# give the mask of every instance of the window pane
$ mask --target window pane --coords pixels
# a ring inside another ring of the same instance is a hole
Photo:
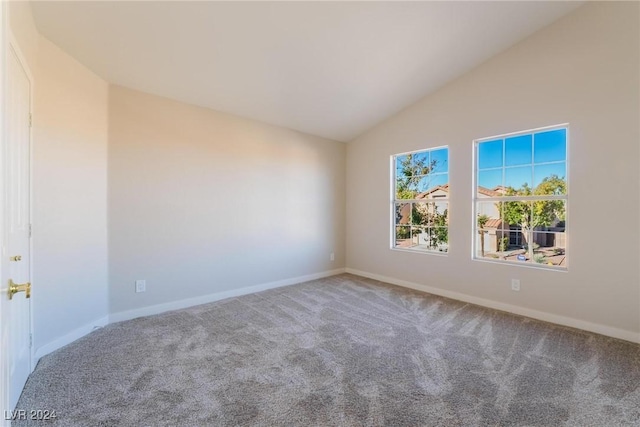
[[[411,203],[397,203],[395,206],[395,225],[411,225]]]
[[[562,200],[553,201],[554,207],[553,205],[554,213],[554,219],[551,224],[548,228],[549,231],[563,232],[567,231],[566,208],[566,201]]]
[[[412,223],[414,225],[429,226],[444,226],[448,225],[448,202],[431,202],[429,203],[415,203],[413,208]]]
[[[409,176],[405,176],[402,174],[397,177],[395,182],[396,190],[395,199],[412,199],[416,197],[417,193],[418,184],[420,180],[420,177]]]
[[[528,223],[523,221],[523,223],[513,224],[508,227],[510,228],[504,230],[504,244],[507,246],[502,255],[502,259],[518,263],[529,263],[533,261],[529,249],[529,244],[531,233]],[[523,212],[522,216],[528,218],[527,221],[530,221],[530,216]],[[530,203],[522,203],[523,210],[526,206],[530,207]],[[505,212],[509,212],[509,208],[505,207]]]
[[[401,156],[396,156],[395,165],[395,173],[396,179],[403,177],[403,165],[404,165],[408,164],[409,160],[407,160],[407,155],[399,155]]]
[[[526,234],[520,226],[512,226],[504,229],[504,240],[502,243],[505,250],[505,256],[514,256],[527,252],[522,250],[526,248]]]
[[[496,197],[502,195],[494,191],[500,188],[499,187],[503,185],[502,180],[503,169],[494,169],[493,170],[479,171],[478,174],[478,179],[477,183],[478,187],[477,192],[477,197]]]
[[[434,227],[430,229],[430,248],[437,251],[442,252],[448,252],[448,227]]]
[[[484,230],[477,230],[478,235],[475,241],[475,257],[478,258],[499,259],[499,256],[494,244],[492,248],[492,239],[488,231]]]
[[[503,139],[498,140],[488,141],[479,143],[477,148],[478,150],[478,168],[483,169],[503,166]]]
[[[431,156],[430,160],[433,167],[432,173],[448,172],[448,148],[443,148],[437,150],[431,151]]]
[[[502,210],[503,216],[505,223],[504,228],[510,227],[519,229],[524,228],[530,228],[532,225],[532,203],[528,201],[510,201],[501,203],[500,209]]]
[[[506,248],[502,239],[505,234],[503,230],[504,226],[500,213],[500,203],[490,202],[478,202],[476,205],[477,220],[475,229],[477,234],[475,241],[476,249],[476,256],[496,259],[500,258],[501,254]]]
[[[432,175],[421,176],[418,183],[417,190],[418,198],[423,198],[428,197],[431,192],[435,190],[435,186],[432,183]]]
[[[476,241],[476,256],[478,257],[490,259],[504,259],[505,256],[509,254],[509,230],[489,228],[485,228],[481,230],[477,230],[478,235]]]
[[[564,232],[533,232],[533,262],[539,264],[547,265],[566,266],[566,236]]]
[[[529,134],[505,139],[505,166],[513,166],[531,164],[533,159],[532,156],[532,135]]]
[[[534,134],[534,162],[537,163],[557,161],[566,161],[566,129],[558,129],[556,130],[542,132]]]
[[[395,246],[402,248],[408,248],[412,246],[411,237],[411,226],[395,226]]]
[[[416,197],[418,190],[418,185],[422,176],[427,171],[426,166],[428,163],[428,153],[421,152],[398,156],[396,159],[396,178],[395,182],[396,188],[396,199],[411,199]]]
[[[412,160],[412,164],[415,168],[417,174],[423,174],[428,173],[430,162],[429,155],[429,151],[421,151],[414,153],[410,154]]]
[[[563,163],[554,163],[534,166],[534,182],[535,194],[539,195],[566,194],[566,163],[562,162]],[[544,185],[540,186],[544,181]]]
[[[477,202],[476,205],[476,213],[478,218],[477,225],[484,227],[503,228],[500,224],[501,224],[500,203],[490,202]]]
[[[515,250],[510,250],[505,253],[502,259],[513,262],[520,263],[531,263],[532,261],[528,252],[526,249],[513,249]],[[510,239],[517,238],[522,240],[523,244],[527,245],[526,244],[526,239],[525,235],[518,232],[510,231]],[[511,245],[511,249],[515,248]]]
[[[412,229],[413,243],[417,249],[429,249],[430,240],[429,229],[420,227],[413,227]]]
[[[448,228],[444,227],[431,227],[427,228],[417,227],[412,227],[412,247],[423,250],[431,251],[448,252]]]
[[[421,177],[417,187],[418,193],[425,197],[431,198],[436,195],[444,195],[445,197],[449,197],[448,194],[449,191],[447,187],[443,189],[438,187],[444,186],[448,184],[448,174],[432,174]]]
[[[447,173],[439,173],[432,176],[432,184],[438,186],[444,186],[449,184],[449,174]]]
[[[396,193],[395,198],[399,200],[404,199],[411,199],[415,198],[416,194],[416,193],[405,189],[404,187],[400,186],[396,186]]]
[[[564,230],[566,227],[566,203],[562,200],[541,200],[532,202],[533,207],[532,226],[535,231],[546,231],[550,228],[560,228]]]
[[[449,202],[436,202],[431,204],[432,221],[435,226],[444,226],[448,225],[448,212]]]
[[[522,167],[505,168],[505,181],[504,185],[509,189],[515,190],[515,194],[524,195],[531,195],[531,187],[533,179],[532,176],[532,166],[524,166]]]
[[[413,204],[412,212],[411,217],[411,224],[416,225],[426,226],[431,225],[432,218],[431,209],[431,204],[427,203],[418,202]]]

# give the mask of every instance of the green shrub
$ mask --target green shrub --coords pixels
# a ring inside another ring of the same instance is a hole
[[[507,250],[509,246],[509,238],[510,237],[506,236],[502,238],[501,237],[499,244],[499,251],[503,252]]]

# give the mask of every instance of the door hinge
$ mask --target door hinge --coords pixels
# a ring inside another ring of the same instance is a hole
[[[32,224],[29,224],[29,238],[33,237],[32,236]]]
[[[29,335],[29,347],[32,348],[33,344],[33,336],[31,332]]]
[[[30,112],[29,117],[29,127],[32,127],[32,115]]]

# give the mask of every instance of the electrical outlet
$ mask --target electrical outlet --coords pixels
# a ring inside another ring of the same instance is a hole
[[[520,291],[520,280],[518,279],[512,279],[511,282],[511,287],[512,291]]]
[[[135,283],[135,291],[136,293],[145,292],[146,290],[146,280],[136,280]]]
[[[332,251],[332,253],[330,253],[330,261],[335,261],[335,255]]]

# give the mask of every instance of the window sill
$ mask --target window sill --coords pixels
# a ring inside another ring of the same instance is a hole
[[[447,257],[449,252],[434,251],[419,249],[407,249],[403,248],[391,247],[390,250],[400,252],[412,253],[423,254],[438,256],[443,257]]]
[[[542,270],[558,272],[568,272],[568,268],[564,266],[560,266],[523,262],[507,261],[496,259],[490,259],[484,258],[472,257],[472,260],[475,261],[486,263],[504,265],[518,267],[518,268],[522,267],[526,268]]]

